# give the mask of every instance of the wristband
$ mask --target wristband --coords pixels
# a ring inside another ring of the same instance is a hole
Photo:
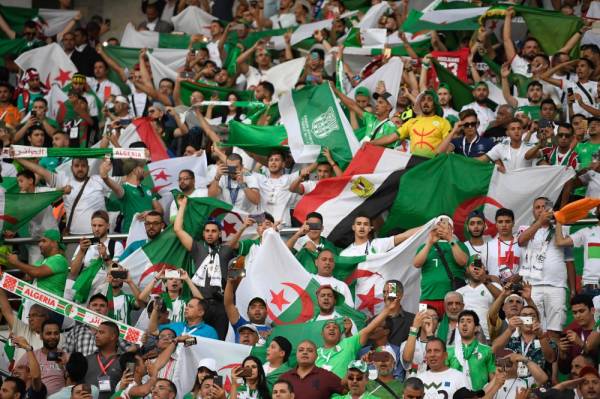
[[[411,332],[409,333],[413,333],[417,334],[419,330],[419,328],[414,326],[411,326],[409,330]]]
[[[409,334],[409,336],[418,337],[418,334],[415,332],[411,332],[413,331],[409,332],[408,336]]]

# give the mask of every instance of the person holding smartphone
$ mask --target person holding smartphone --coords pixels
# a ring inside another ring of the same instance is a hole
[[[107,276],[107,281],[108,285],[106,297],[112,300],[113,305],[109,310],[109,317],[127,324],[131,324],[131,315],[133,311],[143,308],[144,302],[137,299],[140,293],[138,286],[133,281],[127,270],[115,263],[114,262]],[[127,283],[133,295],[123,292],[124,283]]]
[[[244,359],[241,366],[234,367],[231,371],[231,383],[230,399],[267,399],[271,397],[268,389],[265,373],[262,366],[262,362],[257,358],[253,356],[249,356]],[[239,379],[243,379],[243,384],[239,384]]]

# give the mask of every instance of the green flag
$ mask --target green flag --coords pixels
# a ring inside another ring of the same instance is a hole
[[[6,192],[0,189],[0,230],[3,231],[7,230],[16,231],[26,224],[39,213],[63,195],[61,190],[36,193],[18,193]]]
[[[266,156],[274,149],[281,149],[287,147],[287,135],[284,126],[280,125],[270,126],[262,126],[247,124],[232,120],[229,124],[229,133],[227,141],[221,145],[231,147],[235,146],[257,154]]]
[[[245,101],[251,101],[254,99],[254,95],[253,91],[247,90],[239,91],[241,90],[233,90],[229,88],[225,88],[198,83],[192,83],[184,80],[181,84],[181,100],[184,104],[189,106],[191,103],[191,94],[195,91],[201,92],[207,100],[211,98],[213,94],[217,94],[220,100],[227,100],[227,96],[232,93],[237,94],[238,100]]]

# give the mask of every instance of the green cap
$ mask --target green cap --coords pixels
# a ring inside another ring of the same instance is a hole
[[[443,88],[444,88],[450,92],[451,90],[449,85],[443,82],[441,82],[440,84],[439,82],[438,89]]]
[[[354,369],[359,371],[363,373],[367,373],[368,367],[367,363],[361,360],[355,360],[351,362],[350,362],[348,366],[348,370]]]
[[[478,82],[473,85],[472,88],[473,89],[477,88],[479,86],[483,86],[489,89],[489,87],[487,83],[484,81],[482,80]]]
[[[65,249],[65,245],[62,241],[61,235],[59,231],[55,229],[48,229],[50,230],[46,230],[43,234],[43,237],[48,239],[57,243],[60,249]]]
[[[355,91],[355,97],[359,95],[364,95],[362,96],[370,97],[370,93],[367,87],[361,86],[362,87],[358,87]]]

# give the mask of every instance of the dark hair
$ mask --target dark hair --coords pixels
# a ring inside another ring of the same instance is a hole
[[[595,308],[594,307],[593,301],[591,296],[583,294],[576,294],[570,301],[570,303],[571,307],[575,305],[580,305],[580,304],[584,305],[589,309]]]
[[[527,90],[529,90],[530,87],[535,87],[533,86],[543,89],[543,85],[538,81],[536,80],[532,80],[534,81],[529,82],[527,86]]]
[[[37,29],[37,25],[35,21],[31,20],[29,20],[24,23],[24,28],[30,28]]]
[[[72,382],[76,385],[84,382],[88,367],[86,359],[84,355],[80,352],[73,352],[69,357],[69,359],[65,365],[65,370]]]
[[[526,305],[520,310],[529,309],[530,309],[534,311],[538,320],[540,320],[540,315],[539,311],[536,307],[528,305]]]
[[[578,60],[580,61],[585,61],[588,65],[590,69],[594,70],[595,68],[594,64],[589,58],[583,57]]]
[[[236,153],[232,153],[227,156],[227,160],[234,161],[239,161],[242,166],[243,166],[243,160],[241,156],[238,154]]]
[[[179,172],[179,176],[182,173],[186,173],[190,175],[191,177],[195,179],[195,174],[192,170],[188,169],[184,169]]]
[[[10,91],[12,91],[13,88],[12,87],[7,81],[0,81],[0,87],[4,87],[8,89]]]
[[[40,102],[44,103],[45,107],[48,107],[48,102],[45,98],[41,97],[39,97],[35,99],[32,102],[32,104],[36,102]]]
[[[370,216],[364,213],[358,213],[358,214],[354,216],[353,223],[355,223],[357,219],[363,217],[361,218],[366,218],[368,219],[370,224],[372,224],[372,221]]]
[[[316,218],[323,222],[323,217],[320,213],[316,212],[311,212],[307,214],[306,219],[312,218]]]
[[[7,382],[13,382],[15,385],[16,392],[20,394],[20,398],[24,399],[26,396],[26,383],[21,379],[17,377],[11,376],[7,376],[9,377],[5,377],[3,384]]]
[[[273,84],[267,81],[263,81],[257,84],[270,93],[270,97],[271,95],[272,97],[275,92],[275,89]]]
[[[395,283],[398,291],[403,293],[404,289],[402,282],[398,280],[394,279],[390,279],[390,280],[385,281],[384,286],[388,284],[389,283]]]
[[[523,126],[523,124],[521,120],[515,117],[511,118],[506,125],[508,129],[508,126],[513,123],[518,123],[522,128]]]
[[[128,351],[123,354],[119,357],[119,364],[123,372],[126,368],[128,362],[138,363],[137,362],[135,357],[139,355],[137,351],[132,352]]]
[[[418,378],[416,377],[411,377],[406,379],[404,384],[406,388],[410,388],[421,391],[424,391],[425,389],[423,382]]]
[[[42,324],[41,331],[43,332],[46,326],[49,325],[56,325],[58,328],[60,332],[61,329],[61,325],[58,321],[51,319],[46,319]]]
[[[100,299],[108,304],[109,301],[108,300],[106,296],[100,293],[97,293],[90,297],[88,303],[90,303],[97,299]]]
[[[88,33],[85,29],[81,28],[76,28],[74,31],[74,33],[79,33],[86,38],[88,38]]]
[[[258,376],[257,381],[257,387],[258,397],[263,398],[268,398],[271,396],[268,389],[266,377],[262,364],[261,360],[254,356],[250,355],[245,358],[242,362],[242,366],[248,361],[252,361],[256,363],[257,367]],[[244,380],[245,382],[245,377]]]
[[[172,79],[168,78],[164,78],[159,81],[159,84],[163,82],[164,81],[165,81],[171,84],[171,88],[174,88],[175,84],[175,83]]]
[[[23,169],[17,173],[17,177],[21,177],[21,176],[28,179],[36,181],[35,180],[35,174],[31,171],[27,169]]]
[[[163,214],[157,211],[153,210],[146,213],[146,217],[149,216],[153,216],[160,217],[162,222],[163,220]]]
[[[447,347],[445,341],[437,337],[432,337],[434,338],[429,339],[427,343],[427,345],[433,342],[439,342],[442,346],[444,352],[448,351],[447,350]]]
[[[589,43],[588,44],[584,44],[580,46],[580,51],[584,51],[589,50],[596,54],[599,54],[600,56],[600,49],[597,44]]]
[[[501,208],[497,210],[495,216],[495,220],[496,220],[501,216],[506,216],[510,217],[513,222],[515,218],[514,213],[511,209],[505,208]]]
[[[574,120],[576,118],[580,118],[588,120],[586,119],[588,118],[584,115],[580,113],[576,113],[578,114],[573,115],[571,119],[572,120]]]
[[[478,326],[480,325],[480,321],[478,316],[477,313],[472,310],[468,309],[460,312],[458,316],[458,320],[460,323],[460,319],[463,317],[467,316],[471,316],[473,319],[476,326]]]
[[[105,222],[109,223],[109,215],[107,211],[103,210],[96,210],[92,215],[91,219],[100,218],[104,220]]]
[[[269,220],[271,223],[275,223],[274,217],[269,213],[268,212],[264,212],[264,214],[265,220]]]
[[[272,149],[268,154],[267,160],[268,159],[269,159],[274,155],[280,155],[283,161],[285,161],[286,157],[286,153],[283,151],[279,149]]]
[[[109,70],[109,67],[107,63],[104,59],[100,58],[99,58],[94,61],[94,65],[99,62],[103,64],[106,69]]]
[[[166,381],[168,384],[171,391],[176,395],[177,395],[177,388],[176,386],[171,380],[163,378],[159,378],[155,381],[159,382],[160,381]]]
[[[536,38],[532,37],[527,37],[523,42],[523,46],[528,42],[532,41],[536,42],[537,45],[540,46],[540,44],[538,40]]]
[[[105,326],[111,329],[116,336],[117,340],[119,337],[119,328],[117,324],[111,321],[105,321],[100,324],[101,326]]]
[[[287,380],[283,379],[279,379],[272,385],[274,386],[277,384],[285,384],[287,388],[290,393],[294,393],[293,385]]]
[[[472,109],[470,108],[460,112],[458,116],[459,116],[459,120],[463,120],[467,117],[474,117],[478,119],[477,113]]]
[[[570,123],[564,122],[560,122],[556,123],[559,128],[563,128],[568,129],[571,134],[575,133],[574,132],[574,129],[572,125]]]
[[[556,105],[552,99],[547,98],[547,99],[542,100],[540,104],[540,107],[544,105],[552,105],[555,110],[557,109]]]

